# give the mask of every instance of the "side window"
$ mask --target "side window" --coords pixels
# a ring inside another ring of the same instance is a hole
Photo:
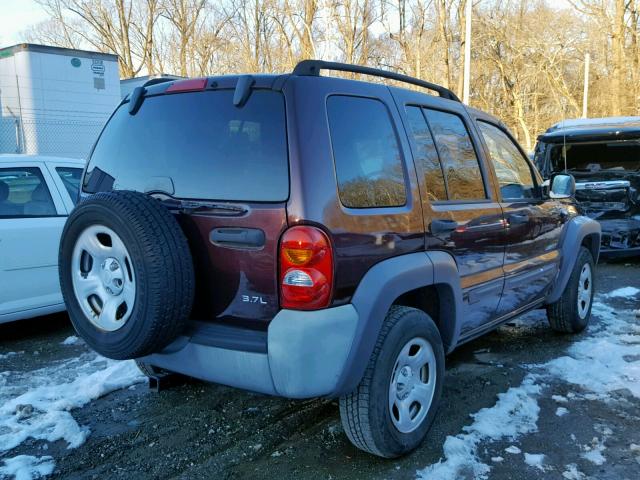
[[[514,199],[533,198],[535,194],[535,186],[529,164],[512,140],[500,128],[479,120],[478,125],[489,150],[499,183],[503,199]]]
[[[449,200],[479,200],[487,198],[478,159],[476,155],[470,135],[461,118],[455,114],[429,109],[423,109],[434,136],[436,145],[445,175],[448,191]]]
[[[66,167],[56,167],[56,172],[60,177],[71,199],[75,205],[77,203],[79,195],[79,190],[80,182],[82,174],[82,169],[78,168]]]
[[[429,199],[437,201],[440,200],[447,200],[447,194],[445,185],[444,176],[434,141],[425,118],[420,107],[414,106],[406,106],[406,112],[411,128],[412,134],[418,149],[416,159],[423,174]]]
[[[15,217],[43,217],[56,215],[56,209],[45,181],[39,168],[8,168],[0,169],[0,217],[8,218]]]
[[[337,176],[339,194],[342,204],[348,207],[356,208],[400,206],[406,204],[406,194],[404,173],[399,145],[389,112],[384,104],[377,100],[367,98],[344,96],[330,96],[327,101],[327,112]]]

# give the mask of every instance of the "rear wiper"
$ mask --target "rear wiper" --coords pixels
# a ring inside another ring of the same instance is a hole
[[[241,216],[247,213],[248,209],[241,206],[198,201],[182,200],[173,198],[162,200],[163,205],[169,209],[175,211],[189,215],[196,213],[205,213],[223,216]]]

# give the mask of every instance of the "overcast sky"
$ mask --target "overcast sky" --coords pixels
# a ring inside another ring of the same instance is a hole
[[[31,26],[46,19],[46,15],[40,6],[33,0],[0,0],[0,48],[12,45],[22,41],[20,33],[27,29]]]

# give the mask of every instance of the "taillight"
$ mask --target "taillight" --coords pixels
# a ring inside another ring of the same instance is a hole
[[[312,310],[326,307],[330,304],[333,282],[333,254],[331,245],[325,233],[318,228],[307,226],[296,226],[287,230],[282,236],[280,246],[280,299],[281,307],[302,310]]]

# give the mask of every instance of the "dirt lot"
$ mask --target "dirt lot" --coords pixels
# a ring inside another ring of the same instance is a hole
[[[0,462],[20,455],[51,456],[55,462],[54,478],[269,478],[290,479],[369,478],[378,479],[441,478],[544,479],[640,479],[640,355],[623,355],[615,365],[594,358],[594,384],[565,378],[554,360],[568,355],[579,356],[572,348],[582,348],[605,337],[637,352],[640,344],[640,319],[630,312],[639,308],[638,297],[600,295],[590,330],[575,337],[551,333],[541,311],[533,313],[455,351],[447,360],[446,380],[440,412],[423,446],[407,457],[399,460],[381,460],[357,451],[344,437],[335,400],[290,401],[192,381],[155,394],[142,383],[118,390],[70,411],[83,435],[78,448],[69,448],[66,440],[51,442],[29,438],[10,450],[0,451]],[[29,379],[57,365],[70,365],[69,359],[92,358],[82,341],[61,343],[74,333],[64,314],[0,326],[0,385],[17,395],[34,388]],[[640,261],[600,265],[597,285],[602,293],[630,286],[640,287]],[[469,416],[488,406],[487,417],[498,433],[477,433],[480,417]],[[527,393],[510,407],[509,396],[497,397],[507,391],[521,396],[524,387]],[[452,438],[445,452],[443,444],[450,435],[462,441],[457,451]],[[439,470],[422,470],[444,458]],[[9,432],[0,424],[0,439]],[[619,319],[629,323],[629,329],[620,326]],[[522,414],[530,408],[535,419]],[[68,366],[64,368],[70,376],[75,375]]]

